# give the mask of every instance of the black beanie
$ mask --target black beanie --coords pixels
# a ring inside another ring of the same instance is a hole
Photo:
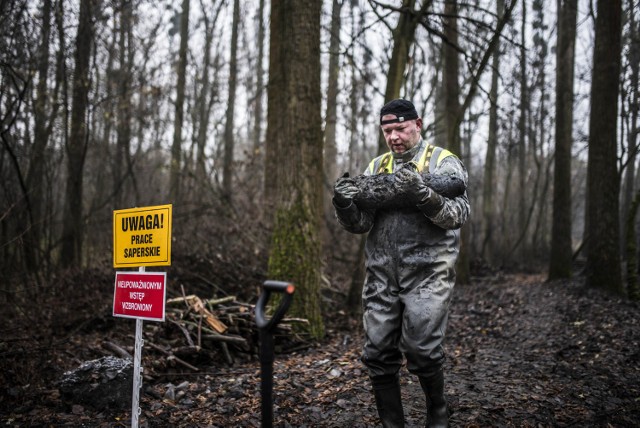
[[[393,123],[403,122],[409,120],[418,119],[419,117],[413,104],[409,101],[402,99],[396,99],[389,102],[383,106],[380,112],[380,116],[381,120],[379,124],[383,125]],[[382,120],[382,116],[389,115],[396,115],[396,119]]]

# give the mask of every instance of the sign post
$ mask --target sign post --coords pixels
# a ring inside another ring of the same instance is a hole
[[[139,424],[139,418],[141,411],[139,404],[140,391],[142,387],[142,375],[143,369],[141,362],[142,349],[144,345],[143,332],[143,319],[137,317],[136,322],[135,344],[134,351],[133,385],[132,394],[132,410],[131,414],[132,418],[132,428],[138,428]],[[140,267],[139,270],[141,273],[145,271],[145,267]]]
[[[139,416],[141,412],[139,405],[139,395],[142,384],[142,371],[141,358],[143,343],[143,320],[164,321],[165,317],[166,283],[166,272],[145,272],[145,266],[166,266],[171,264],[171,243],[172,205],[163,205],[150,207],[127,209],[114,211],[113,223],[114,227],[113,244],[114,267],[138,267],[138,272],[116,272],[114,291],[113,316],[117,317],[136,318],[136,323],[131,420],[131,428],[138,428]]]

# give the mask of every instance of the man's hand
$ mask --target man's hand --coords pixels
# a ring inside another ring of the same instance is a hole
[[[355,196],[359,193],[359,188],[355,184],[352,178],[349,178],[349,174],[345,173],[342,177],[338,179],[334,187],[334,201],[337,206],[341,208],[345,208],[351,205]]]
[[[405,194],[416,204],[418,204],[429,188],[424,183],[420,175],[412,164],[408,163],[403,165],[395,175],[395,184],[399,193]]]
[[[406,194],[418,207],[424,213],[428,216],[434,215],[441,209],[444,204],[444,199],[424,183],[421,176],[416,170],[413,164],[405,164],[396,174],[396,184],[399,191]]]

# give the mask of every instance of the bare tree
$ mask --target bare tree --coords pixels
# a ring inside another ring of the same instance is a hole
[[[459,61],[458,20],[458,0],[452,0],[445,3],[444,15],[446,16],[444,25],[443,60],[443,71],[444,115],[447,148],[452,152],[462,157],[460,134],[460,127],[458,121],[461,114],[459,77],[460,69]],[[463,284],[470,283],[469,250],[469,242],[466,232],[467,228],[463,228],[461,234],[460,253],[457,264],[456,282]]]
[[[469,83],[467,92],[462,103],[459,102],[460,90],[458,81],[459,67],[457,56],[458,55],[457,2],[449,2],[444,6],[449,12],[444,14],[448,17],[445,29],[445,48],[443,79],[443,85],[445,89],[445,118],[447,134],[447,147],[456,154],[462,154],[460,138],[460,126],[467,111],[476,95],[480,79],[492,55],[495,51],[505,25],[509,21],[517,0],[513,0],[505,10],[504,14],[497,19],[495,28],[487,47],[482,53],[481,57],[472,73]],[[466,224],[462,231],[461,251],[457,266],[458,276],[456,280],[460,283],[468,283],[470,279],[470,248],[469,241],[465,234],[470,226]]]
[[[237,79],[237,64],[238,28],[240,24],[240,9],[239,0],[234,0],[231,41],[230,51],[228,97],[224,135],[223,180],[223,195],[229,203],[232,199],[232,177],[234,154],[234,126],[235,106]]]
[[[571,205],[571,152],[573,137],[572,133],[573,113],[576,24],[577,16],[577,0],[558,0],[558,39],[556,53],[556,94],[555,153],[553,203],[553,216],[549,271],[549,279],[567,278],[571,276],[572,245],[571,228],[572,230]]]
[[[498,92],[500,68],[500,60],[501,54],[499,40],[492,56],[492,69],[491,86],[489,96],[490,103],[489,114],[489,125],[486,156],[485,156],[482,199],[483,207],[482,209],[483,239],[481,250],[481,256],[486,257],[489,261],[493,261],[493,256],[492,251],[494,247],[493,236],[494,232],[495,210],[494,200],[496,168],[496,152],[498,144]],[[496,3],[496,14],[499,20],[504,13],[504,0],[498,0]]]
[[[207,181],[206,167],[206,158],[205,153],[208,131],[210,122],[209,118],[214,97],[211,93],[211,84],[210,77],[211,69],[211,52],[216,25],[222,7],[225,3],[221,0],[211,18],[207,13],[203,0],[201,0],[201,5],[203,12],[203,19],[205,30],[205,41],[201,80],[201,85],[199,89],[198,104],[198,122],[196,142],[197,151],[195,172],[196,178],[201,184]]]
[[[591,89],[591,108],[589,124],[589,155],[588,170],[587,221],[589,225],[587,247],[587,284],[616,292],[623,292],[621,273],[619,219],[619,178],[617,168],[617,143],[616,139],[621,49],[622,7],[621,0],[598,0],[597,10],[592,82]]]
[[[397,24],[392,33],[393,45],[388,68],[386,89],[385,90],[385,103],[400,96],[400,91],[404,82],[404,74],[409,58],[409,52],[411,47],[415,40],[415,35],[417,27],[421,21],[425,17],[433,2],[429,0],[422,2],[420,8],[416,10],[416,0],[403,0],[401,7],[397,10],[399,14]],[[378,146],[378,155],[386,152],[388,148],[381,134],[380,134]]]
[[[117,84],[118,88],[117,121],[117,140],[113,175],[114,179],[114,185],[115,207],[123,207],[123,195],[127,189],[124,184],[127,177],[132,178],[132,170],[130,153],[132,112],[131,89],[133,58],[134,50],[132,32],[133,5],[131,0],[121,0],[120,9],[119,50],[119,64]]]
[[[265,0],[260,0],[257,19],[258,23],[258,30],[256,43],[258,44],[258,54],[256,60],[256,87],[254,113],[253,148],[254,155],[258,157],[259,162],[262,158],[261,153],[263,152],[262,143],[263,115],[264,73],[264,69],[263,65],[264,59],[265,29],[264,16]]]
[[[626,10],[628,31],[623,36],[623,52],[627,52],[623,59],[623,74],[621,88],[621,116],[623,121],[621,127],[622,133],[621,137],[623,154],[626,154],[626,159],[621,166],[623,177],[621,197],[621,218],[624,222],[627,217],[634,198],[637,176],[638,142],[638,122],[640,110],[640,90],[639,86],[640,70],[640,40],[639,23],[637,19],[637,10],[634,6],[633,1],[629,1]],[[623,83],[628,79],[628,84]]]
[[[97,5],[93,0],[81,1],[78,29],[76,39],[75,62],[75,68],[73,80],[73,87],[70,136],[67,148],[67,176],[63,225],[61,263],[65,267],[80,263],[82,259],[83,215],[83,177],[85,158],[88,143],[87,122],[86,117],[90,85],[89,76],[89,69],[94,33],[93,18],[97,11]]]
[[[326,111],[324,138],[324,183],[325,195],[331,195],[331,190],[337,177],[337,153],[336,134],[337,108],[339,88],[338,84],[340,68],[340,51],[341,10],[343,5],[343,0],[333,0],[332,7],[332,14],[330,32],[329,60],[328,71]],[[330,209],[327,214],[333,221],[333,215],[329,197],[325,201],[326,207]]]
[[[184,110],[187,60],[189,28],[189,20],[190,0],[183,0],[182,5],[182,11],[180,17],[180,38],[179,57],[177,71],[177,80],[173,139],[171,151],[170,180],[170,193],[169,197],[170,201],[174,203],[178,201],[180,197],[180,187],[182,164],[182,131],[184,120]]]
[[[520,53],[519,57],[520,79],[519,83],[520,87],[518,128],[519,136],[517,150],[518,180],[517,197],[518,195],[517,212],[517,220],[518,228],[521,238],[517,241],[516,248],[519,246],[520,261],[524,263],[525,257],[525,245],[520,245],[524,242],[526,235],[526,213],[527,197],[529,193],[527,190],[527,165],[526,161],[527,147],[527,134],[529,106],[529,88],[527,76],[527,18],[527,1],[522,1],[522,16],[520,34]]]
[[[638,256],[636,224],[637,211],[640,204],[640,191],[634,191],[636,178],[636,164],[638,153],[637,141],[638,133],[638,121],[640,102],[640,88],[638,87],[640,74],[640,35],[634,2],[630,0],[628,6],[629,28],[626,39],[628,44],[627,55],[627,69],[630,85],[621,85],[623,103],[628,102],[628,114],[621,114],[626,120],[627,126],[627,144],[628,158],[624,178],[622,197],[621,217],[625,226],[625,250],[623,254],[626,259],[626,277],[627,293],[630,299],[636,301],[640,300],[640,285],[638,281]]]
[[[37,270],[40,254],[43,216],[44,189],[45,151],[48,144],[51,129],[48,125],[48,116],[49,100],[48,85],[51,25],[52,7],[51,0],[44,0],[42,8],[42,25],[41,42],[37,67],[38,79],[36,94],[34,117],[34,143],[32,149],[26,181],[26,185],[29,190],[28,200],[31,210],[26,217],[30,222],[25,238],[25,258],[26,268],[31,271]]]

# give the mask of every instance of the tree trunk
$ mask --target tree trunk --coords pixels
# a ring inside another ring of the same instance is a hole
[[[267,133],[268,147],[267,158],[271,160],[269,175],[273,176],[271,193],[275,206],[272,217],[275,221],[271,244],[268,271],[269,278],[288,281],[296,284],[296,293],[291,309],[291,315],[308,318],[310,324],[306,327],[311,337],[320,339],[325,333],[320,309],[321,249],[319,235],[320,222],[322,211],[322,194],[317,190],[322,188],[322,146],[320,72],[320,26],[321,0],[311,0],[304,3],[292,0],[283,0],[271,4],[270,79],[268,89],[268,126]]]
[[[587,210],[589,229],[587,264],[587,284],[620,293],[624,290],[622,285],[619,240],[620,236],[619,221],[619,179],[617,169],[617,122],[621,48],[621,19],[622,11],[621,0],[599,0],[597,6],[597,11],[591,92],[591,107],[589,127],[588,193]]]
[[[75,68],[73,80],[73,86],[70,135],[67,151],[67,176],[64,215],[63,222],[61,260],[62,266],[67,267],[81,263],[82,259],[83,215],[82,205],[83,199],[83,173],[85,157],[87,146],[87,132],[86,113],[90,86],[89,75],[89,67],[93,37],[93,22],[94,9],[98,6],[91,0],[80,2],[80,11],[75,54]]]
[[[365,77],[361,81],[356,78],[355,49],[350,56],[355,59],[351,65],[352,71],[350,98],[350,110],[351,114],[349,119],[350,139],[348,163],[348,171],[361,173],[369,159],[363,159],[368,150],[366,138],[363,138],[359,129],[365,129],[368,125],[368,119],[371,115],[371,104],[366,88],[367,75],[370,66],[371,58],[371,53],[365,50],[362,57],[363,61],[362,68],[365,72]],[[355,255],[354,259],[350,258],[352,274],[350,280],[347,296],[347,308],[351,317],[359,318],[362,310],[362,292],[365,276],[365,256],[364,251],[366,240],[366,234],[354,236],[340,228],[338,232],[340,236],[340,241],[345,243],[343,249],[347,255]],[[358,20],[356,20],[356,3],[352,1],[350,9],[350,16],[352,23],[351,36],[354,40],[361,38],[360,30],[364,25],[366,12],[361,9],[358,14]]]
[[[228,203],[232,203],[232,177],[234,157],[234,126],[235,104],[237,80],[237,52],[240,12],[239,0],[234,0],[230,53],[228,100],[226,114],[226,118],[224,134],[223,182],[223,194]]]
[[[527,37],[526,33],[527,13],[527,3],[523,0],[522,5],[521,38],[520,51],[520,98],[518,128],[519,134],[518,147],[517,151],[518,157],[518,208],[517,212],[518,216],[517,225],[519,230],[523,237],[519,242],[521,242],[519,250],[519,261],[524,264],[525,258],[527,230],[526,222],[527,212],[527,197],[528,193],[526,185],[527,175],[526,152],[526,142],[528,118],[528,102],[527,61]]]
[[[464,102],[460,105],[458,100],[458,107],[452,106],[457,113],[455,117],[450,116],[449,106],[445,112],[448,146],[453,152],[463,155],[460,145],[460,127],[466,113],[475,97],[480,78],[498,44],[503,28],[510,19],[513,10],[518,0],[513,0],[505,10],[504,14],[497,21],[495,31],[471,79],[468,92],[464,98]],[[469,228],[469,222],[462,230],[461,251],[457,265],[458,277],[458,283],[465,283],[470,281],[470,252],[469,241],[463,236]],[[456,59],[451,58],[448,60],[449,64],[444,66],[443,79],[445,91],[449,91],[448,86],[454,84],[445,82],[453,75],[453,71],[447,71],[447,67],[454,69],[452,65],[459,61],[456,54]],[[449,14],[449,20],[457,19],[457,2],[445,6],[456,10],[455,14]],[[447,101],[450,97],[445,93],[445,104],[452,101]],[[470,158],[466,160],[468,170],[470,168]],[[453,54],[449,53],[444,55],[446,64],[448,56]],[[447,39],[457,37],[458,35],[451,34]],[[447,46],[448,50],[456,46],[455,44]],[[459,97],[459,84],[455,82],[458,89],[458,99]],[[455,26],[457,34],[457,21]],[[452,85],[451,90],[456,90]]]
[[[25,220],[29,220],[24,244],[26,267],[28,271],[34,271],[38,268],[41,245],[41,227],[43,220],[43,213],[45,160],[44,155],[48,142],[50,131],[47,127],[47,99],[51,98],[47,90],[47,79],[49,68],[49,57],[52,7],[51,0],[44,0],[42,8],[42,24],[41,43],[38,55],[38,83],[36,87],[35,115],[34,120],[34,142],[30,159],[29,168],[26,179],[26,186],[29,191],[27,213]]]
[[[351,57],[351,67],[349,103],[350,110],[350,114],[348,127],[350,131],[348,150],[348,155],[345,170],[353,174],[360,173],[357,167],[359,162],[358,149],[358,140],[360,136],[358,129],[358,114],[359,96],[358,88],[361,86],[358,77],[358,67],[355,61],[355,49],[352,48]],[[352,25],[351,30],[352,38],[357,38],[358,27],[355,12],[355,5],[353,2],[350,9],[350,16]]]
[[[258,21],[258,37],[256,42],[258,43],[258,55],[256,59],[256,88],[254,114],[253,147],[253,154],[256,158],[257,163],[262,164],[263,154],[264,153],[262,137],[263,107],[264,81],[264,72],[263,63],[264,59],[265,29],[264,16],[265,0],[260,0],[259,4]],[[262,176],[263,171],[260,171]]]
[[[549,279],[569,278],[571,274],[572,248],[571,185],[571,160],[574,84],[575,47],[577,11],[577,0],[558,0],[558,39],[556,53],[556,95],[555,152],[552,230],[549,271]]]
[[[338,170],[338,165],[336,135],[337,110],[339,89],[340,59],[341,59],[340,50],[341,12],[343,4],[343,0],[333,0],[330,31],[329,60],[327,88],[326,111],[324,136],[323,177],[323,185],[322,192],[324,200],[324,218],[322,234],[323,248],[331,248],[336,238],[332,232],[336,231],[336,223],[332,201],[333,187],[339,175]],[[329,264],[325,266],[325,272],[331,272],[333,267]],[[352,97],[352,103],[357,98]]]
[[[636,179],[636,165],[638,154],[637,142],[638,128],[638,120],[640,97],[639,79],[640,65],[640,44],[636,14],[633,1],[629,0],[628,7],[628,15],[629,23],[627,60],[629,68],[629,82],[628,87],[622,86],[621,90],[630,91],[628,103],[629,107],[628,115],[621,115],[628,118],[627,138],[621,139],[627,143],[628,158],[624,178],[623,190],[621,199],[622,203],[621,210],[621,220],[626,222],[634,195],[634,191]]]
[[[171,151],[170,178],[170,190],[169,199],[173,204],[177,203],[180,197],[180,189],[182,162],[182,130],[184,119],[184,109],[186,78],[186,72],[188,48],[189,20],[190,0],[183,0],[180,22],[180,38],[179,57],[177,69],[177,80],[176,91],[175,114],[173,139]]]
[[[456,123],[459,114],[460,106],[459,64],[458,49],[458,32],[457,17],[458,11],[457,0],[454,0],[446,2],[444,12],[445,16],[444,29],[444,34],[445,40],[443,50],[443,81],[445,105],[446,148],[455,154],[461,156],[460,130]]]
[[[457,21],[458,9],[457,0],[452,0],[445,4],[445,13],[444,34],[445,40],[443,50],[443,79],[445,111],[445,121],[447,149],[462,158],[460,135],[460,129],[458,122],[460,111],[459,61],[458,52],[458,28]],[[466,235],[468,227],[463,227],[461,234],[460,252],[456,270],[458,283],[465,284],[470,282],[469,257],[469,242]]]
[[[482,209],[483,215],[482,221],[483,227],[483,240],[481,250],[481,256],[486,259],[491,263],[493,262],[493,235],[495,208],[493,199],[495,187],[495,177],[496,151],[498,143],[498,93],[500,61],[500,45],[498,41],[492,57],[492,72],[491,87],[489,95],[490,102],[489,119],[489,131],[487,145],[487,149],[485,157],[484,170]],[[499,20],[504,15],[504,0],[498,0],[496,3],[496,14]]]
[[[393,46],[387,76],[387,83],[385,91],[385,103],[399,97],[401,88],[404,82],[404,75],[409,57],[409,53],[411,46],[415,40],[415,34],[417,26],[426,13],[427,10],[431,7],[432,1],[424,1],[420,10],[415,10],[416,0],[403,0],[400,15],[396,26],[392,33],[393,41]],[[378,148],[378,155],[387,152],[388,148],[382,134],[380,134]]]
[[[124,185],[127,175],[131,173],[129,165],[131,130],[131,100],[130,87],[133,52],[131,32],[132,18],[132,3],[128,0],[121,0],[120,11],[119,54],[118,86],[117,131],[116,153],[114,165],[114,205],[118,208],[123,208],[124,195],[128,192]]]
[[[640,301],[640,286],[638,282],[638,253],[637,249],[635,220],[640,202],[640,192],[638,192],[633,199],[629,209],[625,224],[625,235],[627,266],[627,292],[630,299],[634,301]]]
[[[545,150],[545,144],[548,140],[547,120],[548,116],[547,105],[548,94],[546,65],[548,56],[548,42],[546,37],[545,8],[543,0],[535,0],[532,4],[533,16],[532,20],[534,47],[533,73],[535,77],[531,93],[538,93],[539,105],[535,110],[533,124],[530,128],[530,153],[535,165],[535,192],[530,200],[532,218],[529,220],[527,228],[532,224],[531,243],[530,248],[534,256],[542,256],[541,251],[548,255],[548,247],[549,241],[543,232],[547,223],[546,215],[550,199],[547,197],[550,180],[549,175],[551,164],[546,155],[551,150]]]
[[[206,170],[206,156],[205,152],[209,125],[210,121],[209,116],[211,108],[210,80],[211,56],[212,43],[217,20],[221,9],[224,3],[221,0],[212,18],[203,11],[203,18],[205,29],[205,41],[201,85],[199,90],[198,105],[199,114],[198,121],[198,128],[196,140],[197,149],[195,169],[196,179],[201,186],[208,181]],[[203,10],[205,9],[203,4]]]
[[[323,193],[328,196],[325,198],[325,207],[329,208],[327,215],[327,220],[333,222],[333,210],[331,204],[331,198],[333,186],[338,176],[336,163],[337,159],[336,129],[337,113],[337,100],[339,89],[338,85],[340,68],[340,52],[341,10],[343,4],[342,0],[333,0],[330,33],[329,62],[327,89],[326,111],[324,139],[324,182]]]

